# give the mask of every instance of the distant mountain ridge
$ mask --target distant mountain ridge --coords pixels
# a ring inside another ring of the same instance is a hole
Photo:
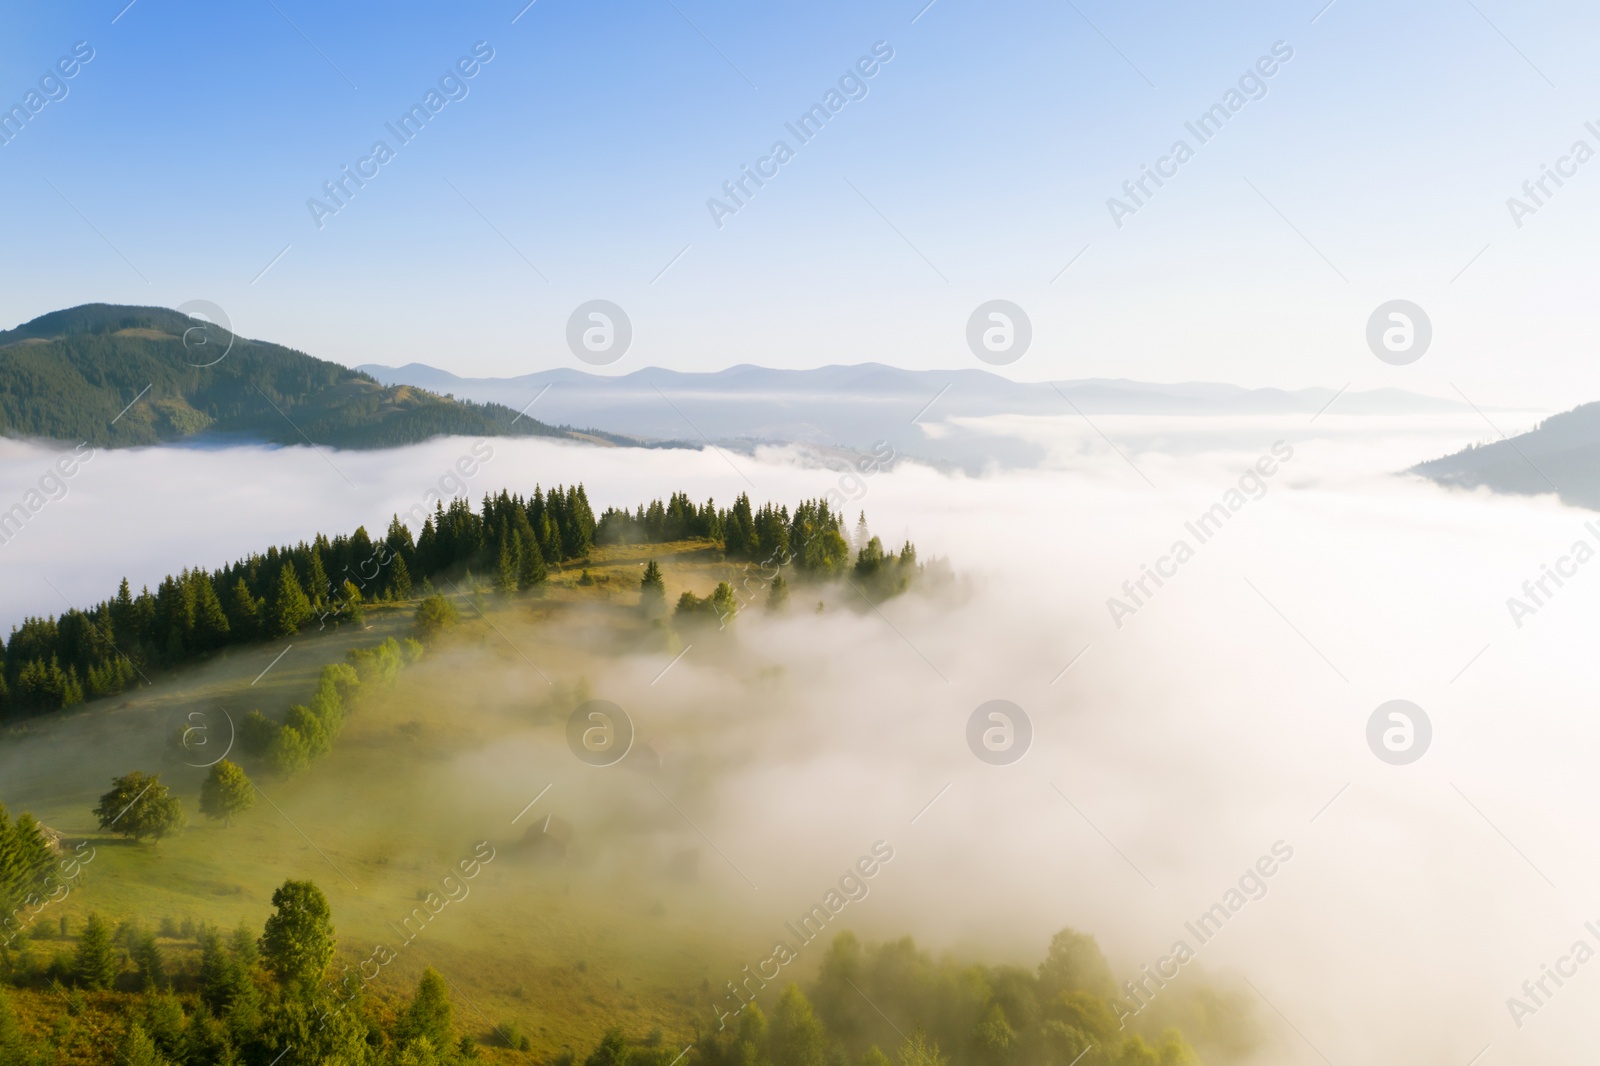
[[[776,370],[745,364],[710,373],[690,373],[651,367],[613,378],[564,367],[510,378],[464,378],[422,363],[395,368],[368,363],[357,368],[388,384],[406,383],[475,400],[535,411],[548,420],[593,426],[651,439],[714,442],[744,448],[762,442],[790,442],[863,451],[879,440],[893,440],[901,453],[980,472],[990,464],[1030,467],[1045,457],[1045,447],[993,426],[960,421],[994,416],[1131,415],[1171,416],[1315,414],[1336,398],[1339,414],[1445,413],[1466,411],[1460,403],[1390,389],[1341,393],[1320,387],[1291,391],[1199,382],[1170,385],[1118,380],[1019,383],[982,369],[906,370],[879,364],[833,365],[807,370]]]
[[[1183,414],[1314,413],[1339,394],[1333,389],[1310,388],[1293,391],[1202,382],[1159,384],[1120,379],[1085,379],[1056,383],[1022,383],[980,369],[908,370],[875,363],[826,366],[808,370],[787,370],[740,364],[717,372],[684,372],[652,367],[617,376],[603,376],[565,367],[508,378],[466,378],[419,362],[399,367],[365,363],[355,368],[387,384],[410,384],[481,400],[491,397],[510,406],[517,395],[531,398],[547,385],[560,385],[615,399],[654,394],[656,387],[715,397],[849,400],[874,403],[893,396],[929,399],[949,385],[953,400],[964,406],[989,405],[1005,409],[987,413],[1025,413],[1020,406],[1039,405],[1059,412],[1062,392],[1087,413],[1164,413]],[[1340,412],[1366,414],[1463,410],[1458,402],[1393,389],[1346,393],[1339,399]]]
[[[90,304],[43,315],[0,335],[0,433],[117,447],[166,443],[212,434],[283,444],[311,443],[350,448],[395,447],[442,435],[560,437],[598,441],[597,436],[555,427],[507,408],[442,397],[417,386],[383,384],[364,373],[269,342],[247,339],[173,310],[157,307]],[[604,434],[608,443],[633,443]]]

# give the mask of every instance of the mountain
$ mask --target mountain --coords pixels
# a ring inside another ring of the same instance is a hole
[[[519,410],[530,404],[542,417],[651,438],[697,442],[707,439],[738,447],[765,441],[788,441],[863,450],[879,440],[891,440],[899,451],[977,472],[989,463],[1020,467],[1037,463],[1046,450],[1012,425],[978,421],[1006,416],[1138,415],[1169,416],[1314,415],[1336,397],[1339,414],[1386,414],[1463,411],[1459,403],[1390,389],[1343,393],[1317,388],[1289,391],[1206,383],[1160,384],[1094,379],[1056,383],[1019,383],[981,369],[905,370],[879,364],[833,365],[810,370],[775,370],[744,364],[714,373],[686,373],[651,367],[613,378],[565,368],[509,378],[465,378],[419,363],[399,367],[365,364],[358,369],[387,384],[409,384],[482,402],[497,402]],[[1156,431],[1164,446],[1173,447],[1175,429],[1169,424]]]
[[[1496,492],[1525,495],[1555,492],[1564,503],[1600,511],[1600,402],[1586,404],[1549,418],[1530,431],[1508,439],[1477,446],[1415,466],[1410,470],[1443,485],[1469,488],[1486,487]]]
[[[349,448],[395,447],[442,435],[560,437],[628,443],[614,436],[586,434],[552,426],[498,405],[446,398],[412,385],[380,383],[367,374],[272,343],[241,338],[222,328],[165,308],[90,304],[44,315],[0,335],[0,433],[15,437],[39,437],[113,447],[155,444],[208,436],[294,444],[306,442]]]

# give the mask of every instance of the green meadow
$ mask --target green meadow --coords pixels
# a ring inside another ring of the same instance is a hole
[[[653,639],[637,616],[638,578],[647,557],[663,562],[671,602],[684,589],[704,595],[734,570],[704,543],[597,547],[586,566],[554,572],[540,595],[453,594],[463,619],[388,688],[362,692],[330,754],[293,779],[250,770],[261,795],[253,808],[227,826],[200,816],[196,800],[206,769],[228,747],[230,726],[254,708],[276,718],[308,698],[324,665],[342,661],[347,651],[410,632],[412,604],[369,606],[363,627],[347,625],[264,645],[234,648],[116,697],[11,728],[0,751],[5,803],[15,812],[30,811],[70,845],[87,840],[95,852],[67,898],[43,911],[35,924],[46,931],[64,917],[74,933],[90,912],[155,928],[161,922],[260,927],[275,887],[287,878],[312,879],[328,894],[340,940],[338,966],[357,962],[382,942],[399,955],[368,989],[376,995],[409,993],[425,964],[435,966],[455,989],[458,1025],[490,1044],[492,1027],[511,1021],[529,1035],[536,1056],[593,1045],[610,1024],[688,1044],[694,1019],[709,1020],[709,984],[726,982],[771,930],[741,922],[708,900],[691,880],[595,870],[533,854],[523,835],[562,809],[556,794],[522,810],[551,779],[532,764],[503,781],[474,781],[459,772],[462,760],[513,741],[564,744],[565,719],[581,686],[605,675],[595,629],[611,629],[613,639]],[[135,769],[157,772],[184,802],[190,824],[166,840],[136,843],[99,829],[91,809],[114,777]],[[424,924],[422,901],[483,840],[495,851],[467,891]],[[522,690],[489,706],[469,681],[489,672],[519,679]],[[70,940],[40,939],[31,948],[43,956],[71,950]],[[181,959],[191,938],[163,937],[162,945]]]

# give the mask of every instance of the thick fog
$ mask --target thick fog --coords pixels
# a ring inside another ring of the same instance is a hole
[[[507,633],[543,671],[621,704],[662,760],[654,779],[579,763],[552,727],[459,755],[445,770],[464,810],[517,810],[533,781],[553,783],[545,805],[597,839],[629,831],[699,851],[700,892],[752,929],[751,965],[878,840],[894,854],[836,922],[870,936],[901,936],[993,961],[1033,963],[1064,924],[1096,935],[1121,981],[1187,942],[1195,955],[1170,984],[1217,978],[1246,990],[1265,1029],[1259,1062],[1440,1063],[1570,1061],[1591,1046],[1589,1015],[1600,1003],[1600,966],[1562,962],[1564,977],[1531,1000],[1523,988],[1583,941],[1599,949],[1600,865],[1590,845],[1600,731],[1590,649],[1600,576],[1584,552],[1520,619],[1506,605],[1583,542],[1600,547],[1587,515],[1553,502],[1447,491],[1394,472],[1486,436],[1474,420],[1346,418],[1331,412],[1318,418],[1196,419],[997,420],[985,427],[1046,445],[1044,467],[967,478],[907,462],[863,480],[790,452],[640,451],[503,439],[465,485],[469,495],[583,480],[596,511],[671,493],[784,502],[840,491],[889,545],[911,538],[922,560],[948,559],[955,580],[865,609],[847,588],[818,596],[798,586],[788,615],[746,611],[729,637],[697,640],[685,655],[633,652],[603,671],[546,654],[532,630]],[[448,440],[391,452],[174,448],[94,454],[0,550],[4,622],[102,599],[125,574],[137,588],[185,565],[214,567],[257,548],[365,526],[374,533],[437,487],[472,442]],[[463,704],[493,708],[548,699],[552,689],[518,659],[459,648],[417,668],[458,671]],[[1032,721],[1031,749],[1009,766],[982,762],[967,745],[968,718],[997,698],[1018,704]],[[1407,766],[1381,761],[1367,741],[1374,709],[1396,698],[1420,705],[1432,724],[1431,746]],[[0,507],[25,499],[62,449],[1,442]],[[1204,944],[1188,927],[1233,889],[1248,898]],[[1188,527],[1218,503],[1206,540]],[[896,450],[912,451],[921,429],[907,425]],[[1538,1008],[1513,1022],[1508,996]]]

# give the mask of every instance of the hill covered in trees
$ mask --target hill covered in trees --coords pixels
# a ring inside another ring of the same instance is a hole
[[[165,308],[91,304],[47,314],[0,335],[0,433],[15,437],[45,438],[108,447],[160,444],[210,432],[281,444],[311,443],[350,448],[403,446],[440,435],[557,437],[626,444],[629,438],[553,427],[498,404],[466,402],[407,385],[384,386],[369,375],[279,345],[242,338],[217,325]]]
[[[737,584],[724,583],[709,600],[688,595],[676,605],[684,622],[696,616],[719,625],[758,595],[776,605],[787,595],[789,579],[808,582],[848,576],[862,596],[881,598],[903,592],[920,568],[910,542],[894,553],[866,533],[863,515],[852,534],[842,513],[823,499],[800,501],[793,509],[768,503],[756,509],[744,494],[729,507],[694,503],[682,492],[629,511],[609,508],[597,521],[582,484],[485,497],[478,512],[462,497],[406,517],[422,523],[417,536],[397,514],[377,540],[361,526],[350,535],[318,536],[291,546],[275,546],[215,569],[189,568],[135,594],[126,578],[113,596],[86,610],[71,609],[56,617],[29,617],[9,634],[0,668],[0,721],[44,713],[125,690],[146,680],[150,672],[179,666],[229,646],[286,638],[305,630],[361,621],[363,604],[407,601],[432,592],[431,582],[477,590],[475,573],[502,595],[538,591],[552,567],[586,560],[595,545],[700,540],[743,567]],[[652,609],[660,572],[652,567],[639,591],[646,614],[664,615]]]
[[[1510,438],[1471,447],[1451,455],[1421,463],[1409,470],[1442,485],[1466,488],[1485,487],[1499,493],[1526,495],[1556,493],[1564,503],[1600,511],[1600,402],[1592,402],[1546,419],[1531,431]]]

